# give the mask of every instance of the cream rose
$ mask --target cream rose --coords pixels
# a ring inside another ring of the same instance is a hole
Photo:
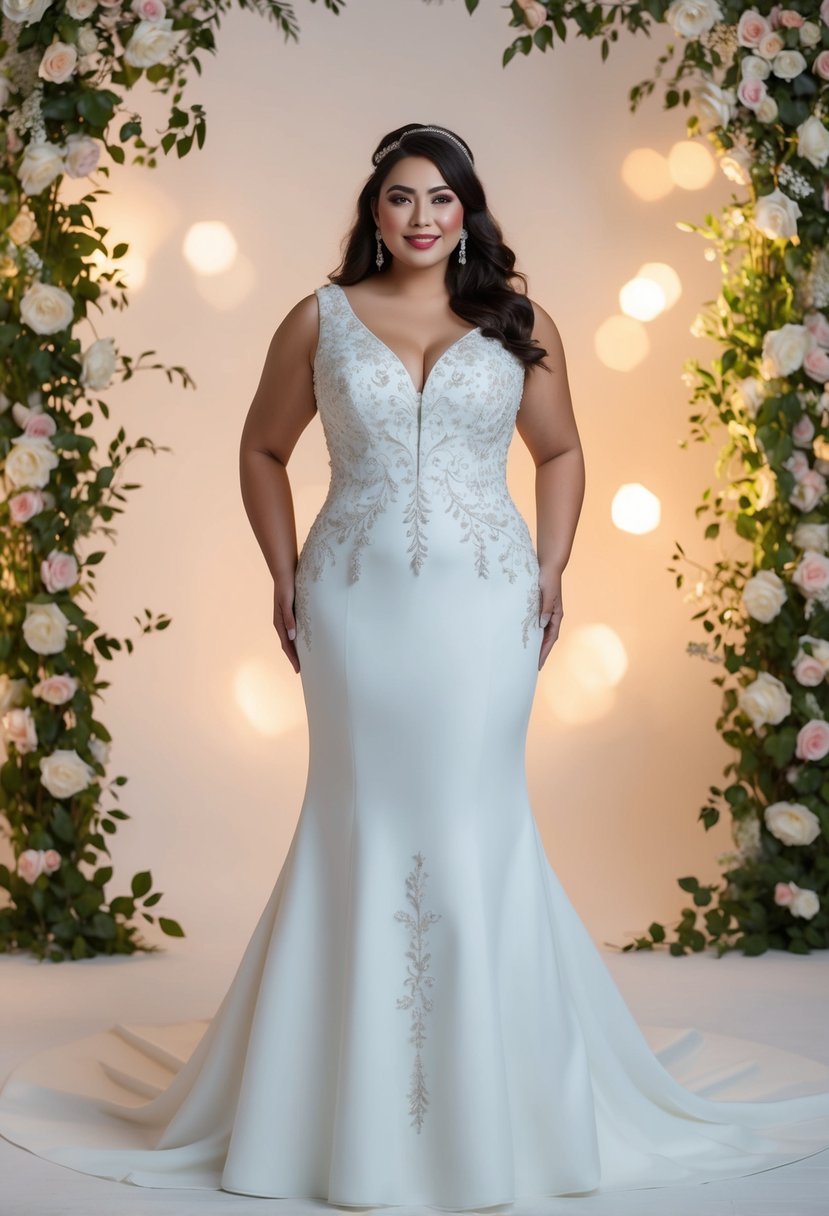
[[[59,458],[48,438],[22,435],[12,439],[12,446],[5,462],[5,477],[11,487],[17,489],[25,487],[41,488],[48,483],[50,472],[59,464]]]
[[[78,682],[75,678],[67,674],[62,673],[46,677],[35,684],[32,690],[34,695],[53,705],[61,705],[71,700],[77,690]]]
[[[766,80],[771,73],[771,65],[767,60],[755,55],[748,55],[741,61],[740,68],[742,78],[757,78],[761,80]]]
[[[802,550],[815,550],[822,553],[829,551],[829,524],[802,522],[796,526],[793,536],[793,543]]]
[[[67,0],[66,8],[69,15],[76,20],[84,20],[92,14],[97,6],[97,0]]]
[[[74,302],[70,294],[63,288],[47,283],[35,282],[27,290],[21,299],[20,308],[21,319],[35,332],[42,335],[50,335],[65,329],[71,325],[74,313]]]
[[[96,762],[105,767],[109,760],[111,745],[109,741],[105,741],[94,735],[89,738],[89,750]]]
[[[785,49],[785,43],[783,37],[778,33],[774,31],[770,31],[759,39],[756,48],[758,54],[769,60],[775,60],[773,59]]]
[[[791,712],[791,697],[783,683],[768,672],[761,672],[753,682],[738,690],[738,705],[748,715],[756,729],[767,724],[778,724]]]
[[[808,48],[812,48],[820,43],[822,39],[820,26],[813,22],[805,20],[800,28],[799,40],[801,45]]]
[[[790,846],[810,845],[820,834],[820,823],[817,817],[809,808],[802,804],[780,801],[766,807],[764,811],[764,821],[769,832],[784,844]]]
[[[761,380],[751,377],[739,380],[733,388],[737,399],[751,418],[755,418],[765,398],[765,388]]]
[[[823,168],[829,158],[829,133],[820,118],[813,114],[797,127],[798,142],[797,147],[798,155],[805,158],[816,168]]]
[[[96,340],[84,353],[82,363],[81,382],[85,387],[96,391],[106,389],[109,385],[115,370],[115,353],[114,338],[107,337]]]
[[[180,40],[183,31],[172,31],[172,19],[165,19],[158,21],[140,21],[135,27],[124,54],[124,60],[132,66],[143,68],[149,67],[161,62],[167,58]]]
[[[59,653],[65,647],[69,622],[67,618],[56,604],[27,603],[26,608],[26,616],[22,627],[25,641],[32,650],[39,654],[50,654]]]
[[[802,213],[798,203],[783,193],[778,187],[758,198],[755,206],[754,225],[758,230],[771,239],[775,239],[797,235],[797,220]]]
[[[762,101],[755,111],[755,116],[760,123],[769,124],[777,120],[779,110],[777,103],[773,97],[768,94]]]
[[[786,376],[802,367],[805,354],[814,346],[814,339],[804,325],[787,323],[779,329],[766,331],[763,338],[762,351],[761,374],[767,380],[776,377]]]
[[[41,578],[48,592],[53,593],[69,589],[78,581],[78,564],[75,555],[52,549],[47,558],[41,562]]]
[[[17,173],[24,191],[29,195],[39,194],[64,172],[63,156],[60,148],[46,141],[27,144]]]
[[[16,524],[23,524],[41,512],[45,506],[44,497],[40,490],[26,490],[9,498],[10,515],[12,522]]]
[[[90,137],[75,133],[67,137],[65,148],[65,167],[67,175],[75,179],[90,175],[96,169],[100,156],[100,148],[98,142]]]
[[[75,71],[78,57],[76,46],[55,39],[46,49],[42,57],[38,70],[39,77],[52,83],[63,83],[71,77]]]
[[[8,19],[14,22],[29,25],[39,21],[50,4],[52,0],[3,0],[2,5],[3,12]]]
[[[716,0],[675,0],[665,12],[665,18],[677,34],[686,38],[695,38],[713,27],[716,22],[722,20],[722,11]]]
[[[776,572],[769,570],[761,570],[746,582],[742,595],[743,604],[750,617],[767,624],[778,615],[787,598],[785,585]]]
[[[6,231],[11,240],[18,246],[28,243],[40,233],[35,218],[28,208],[22,207]]]
[[[772,59],[771,66],[773,74],[781,79],[792,80],[804,72],[808,66],[805,58],[800,51],[793,49],[783,49]]]
[[[57,749],[48,756],[41,758],[39,764],[41,771],[41,782],[52,795],[57,798],[71,797],[87,787],[95,776],[94,769],[80,757],[75,749]]]
[[[43,871],[44,854],[43,850],[27,849],[20,854],[17,860],[17,874],[27,882],[33,884]]]
[[[829,752],[829,723],[821,719],[811,719],[800,730],[797,736],[795,753],[798,759],[809,761],[815,761],[824,758]]]
[[[8,709],[1,720],[5,734],[6,741],[13,743],[17,751],[21,754],[31,752],[37,748],[38,742],[36,727],[32,713],[31,708],[27,706]]]
[[[9,708],[20,704],[26,684],[25,679],[12,679],[5,673],[1,673],[0,678],[0,713],[4,713]]]

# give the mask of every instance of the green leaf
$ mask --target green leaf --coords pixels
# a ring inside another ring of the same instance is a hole
[[[163,917],[159,917],[159,926],[165,934],[178,937],[185,937],[184,931],[178,922],[172,919]]]
[[[131,884],[131,888],[133,895],[137,898],[144,896],[150,889],[152,885],[151,871],[145,871],[134,874]]]

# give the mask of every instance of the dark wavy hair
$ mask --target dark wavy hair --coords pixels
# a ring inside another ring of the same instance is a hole
[[[408,124],[386,134],[377,145],[371,161],[386,144],[399,140],[401,145],[382,157],[360,191],[355,222],[342,243],[342,259],[336,270],[327,276],[331,282],[347,286],[388,271],[392,258],[386,256],[382,269],[376,269],[376,225],[371,212],[371,201],[379,196],[381,184],[398,161],[408,156],[425,156],[438,167],[447,185],[456,193],[463,207],[467,237],[465,266],[455,256],[448,258],[445,281],[448,288],[450,307],[457,315],[479,327],[484,336],[496,338],[525,365],[525,371],[538,363],[548,371],[552,369],[541,361],[548,352],[531,336],[534,323],[533,307],[526,295],[527,276],[515,269],[515,253],[504,243],[501,228],[489,211],[483,186],[471,162],[472,153],[465,141],[445,127],[446,136],[422,129],[427,124]],[[510,283],[517,278],[523,283],[524,293],[517,291]],[[456,141],[469,151],[469,160]]]

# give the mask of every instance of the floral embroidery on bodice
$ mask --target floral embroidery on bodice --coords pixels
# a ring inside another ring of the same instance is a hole
[[[334,283],[315,289],[320,311],[320,331],[314,363],[314,389],[328,451],[331,476],[327,497],[310,529],[298,561],[295,580],[297,622],[310,646],[311,632],[306,605],[308,579],[319,580],[327,567],[345,559],[350,583],[360,578],[363,551],[371,542],[379,519],[395,504],[400,510],[405,531],[401,537],[412,573],[419,574],[427,561],[438,511],[451,517],[457,542],[467,548],[468,559],[481,579],[497,574],[513,582],[523,572],[531,576],[523,634],[524,646],[538,609],[538,561],[527,525],[508,492],[505,463],[524,386],[524,365],[495,338],[485,338],[478,327],[462,335],[437,360],[419,392],[402,360],[356,316],[344,290]]]

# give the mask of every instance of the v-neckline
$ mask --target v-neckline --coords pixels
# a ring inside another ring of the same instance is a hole
[[[405,374],[414,393],[419,397],[423,396],[433,375],[440,364],[449,354],[458,345],[473,334],[480,332],[481,327],[477,326],[463,334],[449,345],[441,354],[432,366],[421,389],[417,391],[409,370],[398,355],[372,330],[364,323],[355,311],[344,289],[338,284],[331,284],[337,287],[351,315],[357,322],[397,363]]]

